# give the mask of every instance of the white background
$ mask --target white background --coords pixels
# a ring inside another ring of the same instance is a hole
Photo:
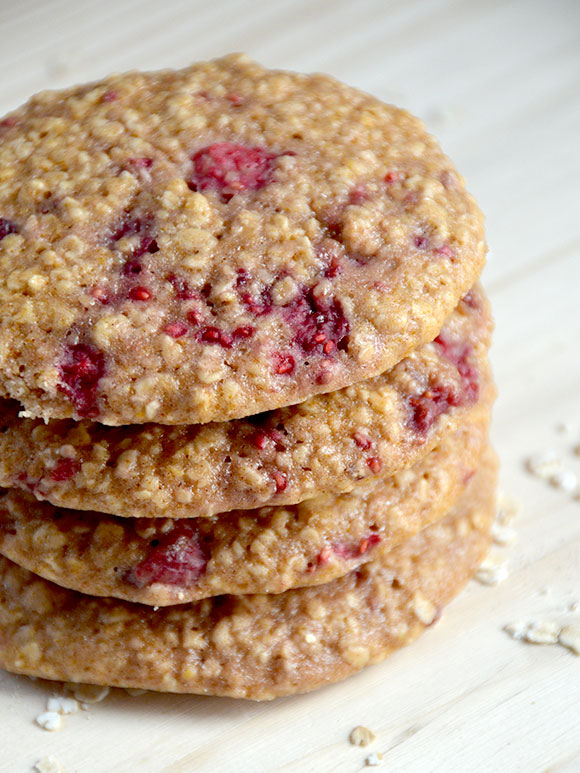
[[[124,69],[172,67],[242,49],[270,67],[327,71],[351,84],[406,107],[423,117],[466,177],[487,216],[490,257],[484,280],[494,306],[497,327],[493,355],[500,395],[495,414],[494,437],[502,459],[502,489],[522,501],[516,546],[500,551],[510,559],[510,576],[502,585],[490,589],[473,583],[420,642],[348,681],[314,694],[260,705],[229,700],[153,695],[131,698],[120,691],[86,713],[66,718],[64,730],[52,735],[33,726],[33,718],[44,709],[50,687],[0,674],[0,771],[28,771],[37,759],[52,752],[68,771],[172,771],[359,771],[369,750],[382,751],[386,771],[580,771],[580,658],[558,646],[532,646],[511,640],[501,626],[523,617],[564,621],[566,605],[580,597],[580,501],[526,474],[522,461],[533,452],[556,448],[566,467],[580,473],[580,458],[569,451],[580,438],[580,3],[576,0],[438,0],[224,0],[74,1],[0,0],[0,113],[12,109],[37,90],[64,86]],[[377,732],[377,742],[366,751],[348,745],[348,732],[359,723]],[[557,433],[558,422],[569,422],[572,434]]]

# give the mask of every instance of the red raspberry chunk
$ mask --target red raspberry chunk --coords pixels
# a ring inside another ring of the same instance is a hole
[[[0,241],[10,234],[16,233],[17,231],[16,225],[11,221],[5,218],[0,218]]]
[[[149,555],[127,573],[125,577],[128,582],[140,588],[156,583],[186,587],[195,583],[205,570],[208,560],[199,544],[196,530],[191,525],[185,524],[177,526],[153,548]]]
[[[336,298],[324,296],[317,297],[312,290],[306,290],[301,296],[284,308],[286,318],[290,324],[296,331],[295,342],[307,353],[316,352],[320,354],[329,355],[336,349],[343,350],[347,349],[350,326],[344,314],[341,303]]]
[[[56,482],[62,482],[71,479],[81,468],[81,464],[79,460],[62,457],[58,459],[58,460],[55,466],[50,473],[50,478]]]
[[[468,344],[451,340],[442,332],[435,340],[436,344],[441,347],[446,358],[456,366],[461,378],[461,385],[433,382],[423,394],[410,397],[408,402],[411,412],[411,421],[416,431],[421,434],[425,434],[442,414],[447,413],[451,407],[461,407],[474,404],[477,400],[479,392],[479,383],[478,372],[469,360],[473,348]]]
[[[147,301],[151,299],[152,295],[151,291],[146,288],[142,286],[138,286],[130,289],[128,293],[128,298],[135,301]]]
[[[61,382],[57,387],[71,400],[78,415],[84,418],[95,418],[99,412],[96,401],[99,382],[105,371],[104,354],[92,346],[85,344],[77,344],[66,347],[64,355],[59,366]]]
[[[192,157],[193,165],[192,175],[188,181],[189,188],[197,192],[211,189],[219,191],[223,199],[227,201],[235,194],[245,191],[255,191],[267,185],[271,180],[273,169],[273,163],[277,156],[260,147],[250,147],[229,142],[219,142],[203,148],[196,152]]]

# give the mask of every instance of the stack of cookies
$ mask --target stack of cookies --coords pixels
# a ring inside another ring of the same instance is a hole
[[[494,390],[487,359],[491,327],[489,307],[478,281],[486,251],[480,212],[452,166],[417,118],[324,76],[269,71],[238,55],[174,72],[134,73],[57,93],[43,93],[0,122],[0,375],[2,429],[0,445],[0,663],[10,671],[58,680],[261,699],[310,690],[349,675],[418,637],[473,574],[487,549],[494,506],[495,462],[487,441]]]

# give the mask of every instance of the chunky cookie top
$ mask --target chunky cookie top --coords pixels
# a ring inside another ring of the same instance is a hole
[[[20,401],[32,417],[89,419],[112,425],[150,422],[176,424],[228,420],[283,406],[375,376],[436,335],[445,318],[481,272],[485,251],[481,214],[454,169],[417,118],[324,76],[268,71],[242,56],[232,56],[175,72],[131,73],[62,92],[42,93],[0,123],[0,391]]]

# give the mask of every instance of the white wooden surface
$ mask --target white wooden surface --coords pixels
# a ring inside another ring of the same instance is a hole
[[[580,459],[569,452],[580,439],[580,3],[576,0],[265,0],[187,1],[0,0],[0,113],[9,110],[37,90],[92,79],[115,69],[172,67],[241,49],[270,66],[324,71],[421,114],[465,175],[488,217],[490,259],[485,278],[494,306],[497,325],[494,357],[500,393],[493,432],[502,460],[502,488],[522,501],[518,543],[508,550],[511,577],[495,589],[472,583],[435,628],[413,647],[348,681],[311,695],[259,705],[228,700],[153,695],[131,698],[120,691],[86,713],[66,718],[64,730],[50,735],[32,724],[51,692],[48,686],[2,674],[0,680],[0,771],[28,771],[37,759],[52,753],[69,772],[140,771],[358,771],[368,751],[382,751],[387,771],[580,771],[580,659],[561,647],[527,645],[511,640],[501,628],[516,618],[539,617],[561,620],[565,605],[580,597],[580,502],[525,473],[522,462],[529,453],[556,447],[568,467],[580,473]],[[366,751],[348,745],[348,732],[359,723],[377,732],[377,742]],[[573,435],[557,434],[554,427],[563,420],[573,425]]]

